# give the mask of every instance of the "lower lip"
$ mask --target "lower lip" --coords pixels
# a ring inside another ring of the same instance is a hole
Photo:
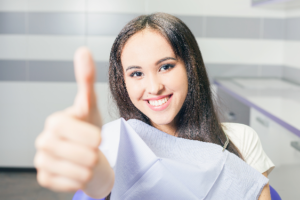
[[[148,101],[146,101],[147,104],[152,110],[157,111],[161,111],[168,107],[168,106],[170,103],[173,95],[172,94],[170,98],[169,98],[167,102],[160,106],[154,106],[148,103]]]

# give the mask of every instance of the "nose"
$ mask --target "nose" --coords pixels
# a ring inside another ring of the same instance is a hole
[[[148,94],[157,95],[161,94],[161,91],[162,93],[164,87],[162,82],[161,81],[158,76],[152,75],[147,77],[148,80],[146,84],[147,84],[147,92]]]

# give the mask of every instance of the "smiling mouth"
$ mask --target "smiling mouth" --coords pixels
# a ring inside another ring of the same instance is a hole
[[[156,107],[164,105],[169,100],[172,95],[169,95],[169,96],[162,98],[158,100],[148,100],[147,102],[151,105]]]

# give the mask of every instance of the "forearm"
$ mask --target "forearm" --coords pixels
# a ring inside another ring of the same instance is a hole
[[[262,191],[258,200],[271,200],[271,198],[269,184],[266,184]],[[266,172],[262,174],[268,178],[267,173],[268,172]]]
[[[99,160],[97,165],[94,170],[93,176],[86,186],[83,190],[87,195],[93,198],[103,198],[107,196],[111,191],[113,187],[115,178],[114,176],[114,172],[110,166],[106,158],[103,153],[99,150]]]

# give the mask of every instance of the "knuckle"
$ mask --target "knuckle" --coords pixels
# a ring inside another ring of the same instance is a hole
[[[49,181],[45,180],[46,179],[41,179],[39,182],[40,185],[44,187],[49,187],[50,185]]]
[[[98,155],[99,154],[95,153],[93,155],[93,161],[92,159],[93,163],[92,161],[94,167],[98,162]]]
[[[91,170],[84,170],[83,177],[83,181],[85,182],[89,182],[87,181],[91,180],[92,176],[92,174]]]
[[[98,129],[97,139],[97,143],[98,145],[96,146],[100,145],[102,137],[101,139],[101,131],[102,130]]]
[[[61,112],[57,112],[55,113],[54,113],[47,117],[45,123],[45,127],[50,129],[54,129],[54,130],[58,127],[59,127],[62,122],[63,117]]]
[[[84,183],[82,182],[76,182],[76,184],[72,185],[69,189],[70,192],[75,192],[76,191],[84,188]]]
[[[44,149],[48,149],[46,148],[52,143],[48,142],[51,140],[51,135],[46,133],[47,132],[44,132],[42,133],[37,137],[35,141],[35,145],[36,149],[40,150]]]
[[[93,147],[97,149],[100,144],[101,140],[101,130],[99,128],[95,128],[94,134],[93,137]]]
[[[38,155],[37,153],[34,158],[34,165],[36,168],[40,168],[39,164],[39,160]]]
[[[46,172],[42,172],[42,171],[38,173],[37,176],[37,180],[40,185],[44,187],[48,187],[52,184],[49,183],[51,182],[49,176],[46,175]]]
[[[78,185],[78,189],[84,190],[82,189],[86,188],[86,184],[82,183],[81,183],[79,184]]]
[[[34,163],[37,169],[38,168],[43,168],[45,166],[46,160],[44,155],[40,152],[38,152],[35,157],[34,162]]]
[[[36,149],[41,149],[43,146],[44,145],[43,140],[44,135],[42,134],[41,134],[36,138],[35,142],[35,145]]]
[[[89,157],[90,157],[88,161],[90,167],[94,167],[98,161],[98,157],[96,153],[92,152],[94,153],[91,153]]]
[[[52,132],[47,132],[49,133],[44,133],[37,138],[35,142],[36,147],[37,151],[37,152],[49,155],[51,155],[55,154],[55,153],[59,147],[60,138],[52,134],[50,133]]]
[[[74,192],[78,190],[79,189],[81,189],[75,186],[65,186],[67,187],[63,190],[66,192]]]

